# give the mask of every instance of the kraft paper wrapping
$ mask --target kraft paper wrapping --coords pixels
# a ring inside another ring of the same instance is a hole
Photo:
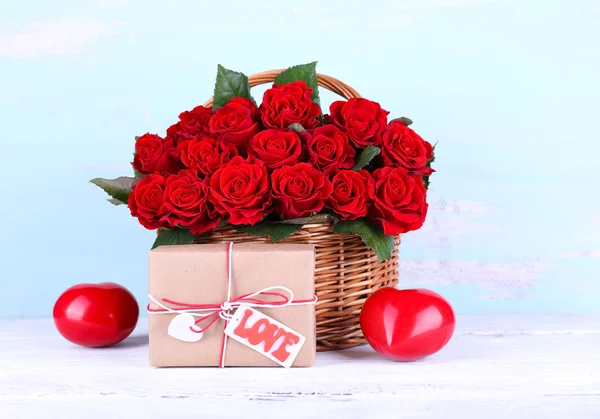
[[[159,301],[164,298],[175,301],[196,304],[219,304],[227,299],[227,244],[200,244],[190,245],[161,246],[149,252],[149,294]],[[232,245],[232,298],[273,286],[285,286],[294,293],[294,300],[307,300],[314,297],[314,277],[315,261],[314,246],[305,244],[269,244],[246,243]],[[169,323],[176,314],[149,314],[149,349],[151,366],[160,367],[193,366],[218,366],[222,339],[225,322],[220,318],[203,336],[198,342],[184,342],[167,335]],[[315,309],[314,304],[256,309],[305,336],[306,340],[292,366],[303,367],[314,365],[316,352]],[[228,337],[224,366],[279,366],[278,364],[250,348]],[[160,308],[151,302],[150,309]]]

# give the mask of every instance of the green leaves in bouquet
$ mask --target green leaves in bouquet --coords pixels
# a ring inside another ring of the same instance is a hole
[[[276,222],[279,224],[298,224],[302,225],[316,223],[332,223],[337,221],[337,219],[334,215],[326,213],[319,213],[304,217],[282,220]]]
[[[103,189],[112,199],[107,200],[115,205],[127,204],[128,198],[133,186],[137,179],[129,177],[119,177],[114,179],[93,178],[90,182]]]
[[[240,97],[252,99],[249,85],[248,78],[245,74],[227,69],[220,65],[218,67],[213,98],[213,110],[215,110],[222,107],[234,97]]]
[[[390,123],[396,121],[400,121],[402,122],[407,126],[411,125],[413,122],[410,118],[404,117],[399,117],[401,118],[397,118],[390,121]]]
[[[384,261],[390,258],[394,249],[394,237],[392,236],[385,235],[381,227],[371,224],[366,219],[363,218],[355,220],[340,221],[333,226],[333,230],[335,233],[346,234],[358,234],[362,239],[365,244],[375,251],[380,262]]]
[[[134,168],[134,173],[135,179],[137,179],[138,180],[143,178],[143,174],[142,174],[135,169]]]
[[[278,242],[287,238],[302,228],[302,224],[289,224],[263,221],[253,225],[234,225],[233,227],[239,232],[260,237],[267,236],[274,242]]]
[[[381,153],[381,148],[371,145],[370,145],[359,153],[354,166],[352,170],[358,171],[370,163],[371,160]]]
[[[195,236],[187,229],[179,228],[175,228],[173,229],[167,229],[159,230],[155,241],[152,247],[152,249],[162,245],[170,245],[193,244]]]
[[[121,205],[126,205],[126,203],[114,198],[111,198],[107,199],[108,202],[116,206]]]
[[[437,143],[433,145],[433,155],[432,159],[429,160],[426,165],[427,167],[431,167],[431,165],[435,160],[435,149],[437,145]],[[429,181],[430,176],[423,176],[423,180],[424,186],[426,190],[428,189],[430,184],[430,179]]]
[[[278,74],[275,78],[274,83],[280,85],[287,84],[296,81],[304,81],[312,91],[311,99],[320,106],[316,68],[317,63],[316,61],[311,63],[301,65],[297,65],[289,68]]]
[[[258,237],[267,236],[274,242],[278,242],[287,238],[301,229],[305,224],[320,223],[331,223],[337,220],[333,215],[324,213],[310,215],[305,217],[290,219],[275,221],[264,221],[260,222],[255,225],[232,225],[236,230],[243,233],[258,236]]]
[[[134,176],[136,179],[140,179],[144,176],[134,168],[133,170],[134,172]],[[137,141],[140,137],[141,136],[135,136],[134,140],[135,140],[136,143]],[[136,152],[133,153],[134,161],[135,159]]]

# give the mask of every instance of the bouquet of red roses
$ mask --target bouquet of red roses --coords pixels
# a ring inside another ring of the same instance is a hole
[[[421,228],[427,213],[426,194],[435,148],[408,127],[413,121],[404,117],[388,121],[389,113],[376,102],[361,98],[332,102],[328,114],[323,114],[320,104],[315,63],[292,67],[278,74],[272,87],[265,92],[259,106],[252,98],[248,78],[243,74],[218,66],[212,108],[200,106],[180,114],[179,121],[167,129],[164,137],[148,133],[136,138],[133,166],[135,176],[109,180],[98,178],[90,180],[110,194],[112,204],[128,204],[131,213],[147,229],[159,229],[155,245],[192,243],[195,237],[227,223],[243,233],[269,237],[276,242],[296,233],[305,223],[326,220],[332,223],[334,232],[358,235],[384,260],[390,257],[394,246],[393,236]]]

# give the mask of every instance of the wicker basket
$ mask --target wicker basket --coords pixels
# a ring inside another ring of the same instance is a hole
[[[344,235],[333,233],[331,224],[325,223],[307,224],[283,243],[308,243],[316,246],[316,261],[315,288],[318,299],[316,306],[317,350],[323,351],[349,348],[365,342],[359,323],[360,311],[367,297],[380,287],[396,285],[398,278],[398,247],[400,243],[400,236],[395,237],[395,249],[391,258],[380,264],[375,253],[365,245],[360,237],[355,235]],[[243,242],[270,242],[269,238],[242,234],[230,227],[225,227],[214,230],[196,239],[196,243]],[[347,99],[361,97],[355,90],[333,77],[318,74],[318,84],[323,87]],[[274,81],[276,75],[284,70],[272,70],[249,76],[249,83],[251,87]],[[212,106],[212,98],[203,105],[207,107]]]

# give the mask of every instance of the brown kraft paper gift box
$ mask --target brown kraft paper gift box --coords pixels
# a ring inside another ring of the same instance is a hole
[[[228,244],[214,244],[161,246],[149,252],[149,294],[156,300],[166,299],[189,304],[220,304],[227,299],[227,284]],[[231,257],[231,299],[277,285],[292,290],[294,300],[309,300],[314,298],[314,246],[305,244],[273,244],[242,243],[233,245]],[[193,366],[219,366],[223,333],[225,321],[220,319],[204,333],[198,342],[185,342],[174,338],[167,333],[171,321],[177,314],[171,313],[157,315],[149,312],[149,349],[151,366],[160,367]],[[307,338],[293,363],[292,367],[305,367],[314,365],[316,351],[315,304],[307,304],[271,308],[255,307],[255,309],[291,328]],[[224,366],[279,366],[276,362],[227,336]],[[160,309],[158,305],[150,301],[149,310]]]

